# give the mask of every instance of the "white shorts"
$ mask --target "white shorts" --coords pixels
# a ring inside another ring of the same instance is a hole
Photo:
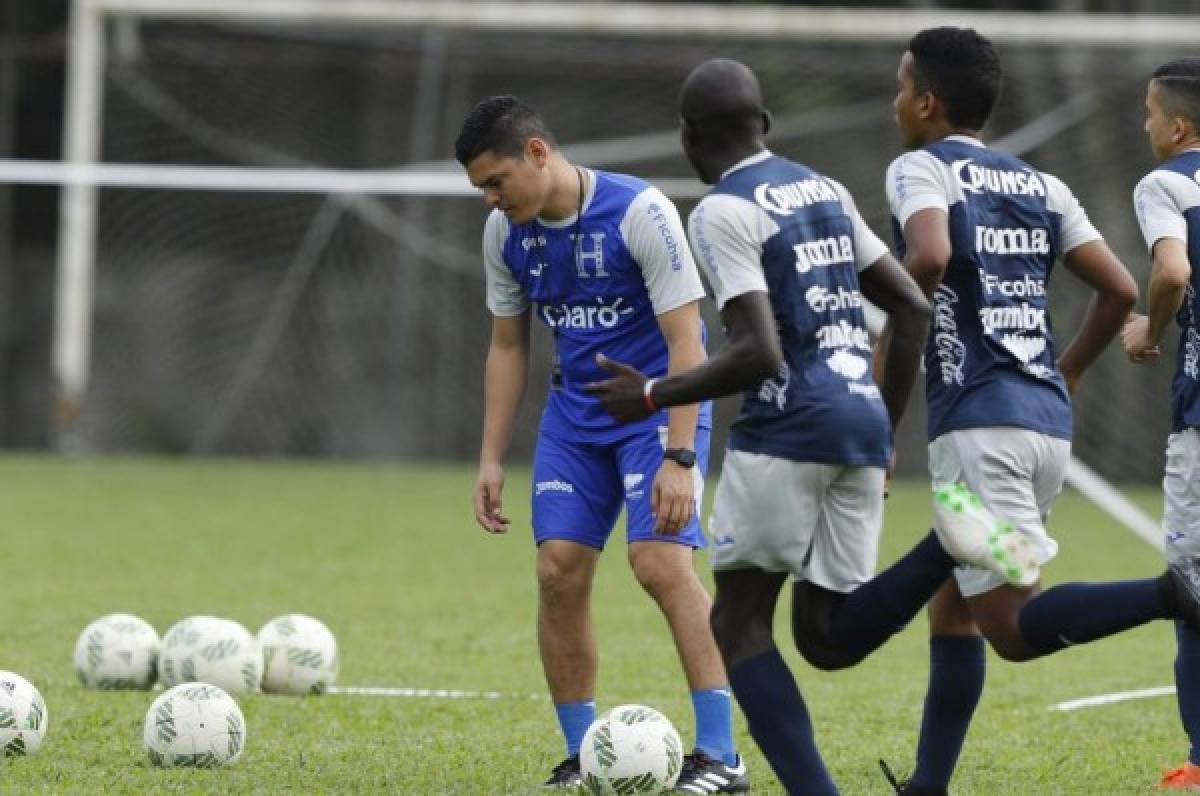
[[[1070,456],[1070,441],[1024,429],[1009,427],[990,427],[947,432],[929,444],[929,465],[933,483],[964,482],[994,515],[1010,522],[1029,537],[1039,551],[1039,563],[1044,564],[1056,555],[1059,544],[1047,534],[1044,523],[1054,500],[1061,490]],[[993,590],[1006,582],[1001,576],[987,570],[960,566],[954,571],[960,591],[966,598]]]
[[[1165,536],[1165,549],[1168,560],[1172,561],[1181,556],[1200,554],[1200,432],[1196,429],[1188,429],[1169,435],[1166,456],[1166,465],[1163,483],[1164,501],[1163,529]]]
[[[715,495],[709,530],[713,540],[712,567],[718,571],[754,567],[770,572],[786,572],[835,592],[847,593],[874,576],[881,528],[885,472],[882,468],[829,465],[789,460],[773,456],[730,450],[727,454]]]

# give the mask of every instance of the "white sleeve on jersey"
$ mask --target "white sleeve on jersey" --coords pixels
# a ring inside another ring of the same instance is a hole
[[[659,315],[705,297],[705,291],[690,250],[680,217],[673,203],[656,188],[647,188],[630,203],[619,229],[628,249],[640,267],[655,313]]]
[[[869,267],[889,251],[887,247],[873,231],[868,227],[858,211],[854,199],[845,187],[836,181],[830,180],[839,193],[846,215],[850,217],[854,230],[854,242],[857,270],[861,271]]]
[[[528,309],[530,302],[524,291],[503,259],[503,247],[508,234],[509,224],[503,213],[497,210],[493,210],[485,225],[482,248],[487,290],[487,306],[494,315],[509,317],[520,315]]]
[[[1140,180],[1133,193],[1136,216],[1148,249],[1152,250],[1157,241],[1166,237],[1187,241],[1188,231],[1184,210],[1195,205],[1200,198],[1200,190],[1195,182],[1180,174],[1167,171],[1152,171]]]
[[[938,208],[948,213],[948,207],[957,199],[958,187],[948,182],[950,176],[947,168],[929,152],[916,150],[897,157],[888,167],[886,179],[886,193],[891,213],[902,227],[911,216],[923,209]]]
[[[1047,208],[1061,217],[1061,252],[1066,253],[1083,244],[1093,241],[1104,239],[1092,224],[1082,206],[1063,181],[1051,174],[1039,173],[1047,187]]]
[[[758,206],[742,198],[724,194],[714,194],[703,199],[689,216],[689,236],[692,247],[711,284],[719,309],[735,297],[754,291],[769,292],[761,262],[763,242],[779,231],[778,225]]]

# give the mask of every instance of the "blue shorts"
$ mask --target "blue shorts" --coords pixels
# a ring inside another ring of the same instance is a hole
[[[698,548],[706,546],[698,512],[677,536],[655,534],[651,506],[652,484],[663,459],[666,428],[662,427],[655,433],[642,433],[615,442],[598,444],[567,440],[543,433],[539,434],[533,470],[532,520],[535,540],[538,544],[549,539],[569,540],[602,550],[623,506],[627,509],[627,538],[629,542],[647,540],[670,541]],[[697,428],[695,441],[697,457],[695,494],[697,506],[702,504],[703,480],[708,470],[710,431]]]

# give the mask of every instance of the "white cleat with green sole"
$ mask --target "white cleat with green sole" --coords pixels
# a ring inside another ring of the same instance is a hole
[[[1010,523],[994,516],[964,483],[934,485],[934,528],[943,547],[949,555],[962,564],[988,570],[1000,575],[1011,585],[1025,587],[1032,585],[1038,580],[1040,569],[1037,547],[1022,533]]]

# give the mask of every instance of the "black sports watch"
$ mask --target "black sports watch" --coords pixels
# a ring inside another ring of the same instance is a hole
[[[666,448],[663,455],[665,459],[669,459],[675,462],[682,467],[692,469],[696,463],[696,455],[695,451],[685,448]]]

